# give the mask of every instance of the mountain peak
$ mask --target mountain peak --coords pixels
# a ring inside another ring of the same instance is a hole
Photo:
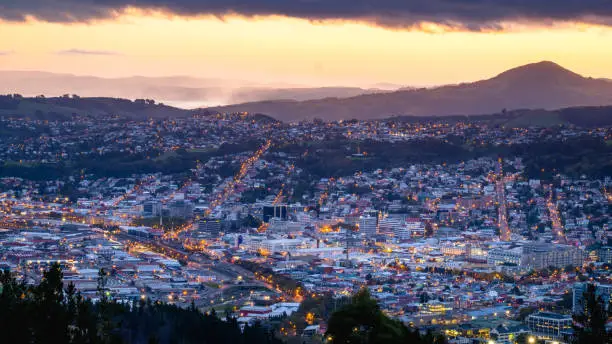
[[[571,82],[572,81],[582,80],[585,78],[551,61],[540,61],[542,62],[533,63],[513,68],[502,73],[495,77],[494,79],[503,80],[511,82],[521,81],[531,83],[538,83],[544,81]]]

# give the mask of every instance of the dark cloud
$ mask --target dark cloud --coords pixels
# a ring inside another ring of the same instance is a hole
[[[88,55],[109,56],[115,56],[122,55],[121,53],[112,51],[101,51],[93,50],[73,49],[67,49],[69,50],[64,50],[58,51],[55,53],[62,55]]]
[[[355,0],[0,0],[0,17],[6,20],[21,21],[30,16],[43,20],[59,22],[79,22],[116,16],[129,7],[168,11],[175,14],[188,16],[203,15],[213,15],[221,17],[231,14],[247,16],[266,15],[281,15],[312,20],[350,20],[363,21],[382,26],[394,28],[410,28],[425,22],[432,22],[448,26],[467,30],[500,29],[500,23],[507,21],[525,21],[546,24],[562,21],[578,21],[608,25],[612,25],[612,0],[606,0]]]

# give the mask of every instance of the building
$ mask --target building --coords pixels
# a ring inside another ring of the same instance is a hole
[[[162,203],[158,201],[148,201],[143,204],[143,215],[146,217],[150,216],[154,217],[156,216],[160,216],[162,212]]]
[[[378,217],[372,216],[362,216],[359,220],[359,232],[369,236],[377,234],[378,230]]]
[[[183,218],[188,219],[193,217],[194,207],[191,202],[182,200],[174,201],[168,206],[169,212],[169,216],[172,217]]]
[[[574,314],[583,314],[586,306],[585,301],[584,294],[587,290],[590,283],[575,283],[573,289],[573,305],[572,310]],[[612,294],[612,285],[605,285],[597,283],[594,283],[596,299],[597,298],[601,297],[607,310],[611,310]]]
[[[246,243],[249,248],[254,251],[264,251],[269,253],[282,252],[296,253],[299,249],[312,248],[316,245],[314,243],[312,240],[292,239],[274,239],[270,240],[266,239],[264,240],[253,240]]]
[[[529,329],[533,334],[539,338],[546,339],[561,339],[570,333],[571,333],[573,321],[571,315],[561,314],[549,312],[537,312],[539,313],[532,314],[528,316],[526,322]]]
[[[487,258],[487,262],[492,265],[507,265],[507,264],[519,266],[521,262],[523,255],[523,251],[521,248],[507,249],[497,248],[488,252]]]
[[[545,243],[531,243],[533,244],[528,244],[523,247],[523,255],[520,266],[532,269],[541,269],[551,267],[561,268],[569,265],[574,266],[582,266],[584,259],[584,254],[582,250],[573,246],[565,245],[557,245]]]
[[[597,250],[597,251],[598,262],[609,263],[607,264],[612,264],[612,246],[604,246]]]
[[[212,218],[202,218],[198,223],[198,231],[209,233],[219,233],[221,230],[221,221],[220,219]]]
[[[379,231],[380,233],[389,234],[393,233],[396,230],[402,227],[402,223],[401,219],[393,217],[386,217],[379,220]]]
[[[412,237],[424,237],[425,233],[425,225],[420,219],[414,218],[407,218],[405,222],[405,228],[409,233],[411,238]]]
[[[520,335],[529,333],[528,329],[521,325],[517,326],[511,326],[499,325],[490,332],[491,336],[496,344],[512,344],[516,343],[518,338]]]

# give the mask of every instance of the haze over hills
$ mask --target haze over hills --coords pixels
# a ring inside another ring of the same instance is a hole
[[[326,120],[383,118],[393,116],[428,116],[471,115],[497,113],[504,109],[554,109],[579,106],[599,106],[612,104],[612,83],[608,80],[583,77],[552,62],[545,61],[515,68],[502,73],[490,79],[469,83],[432,88],[406,89],[388,93],[360,95],[348,98],[332,98],[304,101],[284,100],[255,102],[212,108],[208,110],[224,112],[245,112],[264,113],[282,121],[293,121],[317,118]]]
[[[548,111],[562,108],[612,105],[612,80],[583,77],[551,62],[540,62],[511,69],[490,79],[469,83],[450,85],[426,89],[401,88],[397,91],[363,94],[366,90],[358,88],[260,88],[256,85],[240,87],[231,81],[182,77],[153,78],[137,77],[118,79],[109,79],[35,72],[0,72],[3,82],[0,86],[0,93],[17,93],[7,85],[21,83],[25,95],[59,84],[78,91],[64,93],[76,93],[82,97],[14,98],[0,99],[0,114],[7,116],[31,116],[35,118],[65,118],[76,115],[120,115],[132,118],[162,118],[187,116],[196,113],[245,112],[268,115],[280,121],[294,121],[319,118],[329,121],[343,119],[372,119],[399,116],[454,116],[499,114],[504,109],[513,114],[513,120],[518,117],[521,125],[536,124],[563,124],[567,119],[559,118],[558,111]],[[202,93],[213,94],[222,88],[232,89],[232,96],[238,99],[254,100],[272,98],[277,100],[257,101],[233,105],[187,110],[162,104],[174,104],[163,100],[134,102],[130,100],[99,96],[113,89],[119,98],[125,98],[124,92],[130,95],[132,99],[141,98],[151,99],[150,95],[157,92],[171,98],[173,94],[183,99],[187,95],[198,99]],[[584,109],[579,113],[603,113],[598,110]],[[207,88],[198,87],[206,83],[211,87]],[[327,97],[334,93],[338,97]],[[606,116],[610,107],[606,107]],[[156,86],[164,84],[173,86]]]
[[[106,78],[42,72],[18,71],[0,71],[0,94],[18,93],[27,96],[44,95],[50,97],[61,96],[65,94],[76,94],[82,97],[109,97],[135,99],[154,99],[167,104],[184,108],[191,108],[222,105],[276,99],[288,99],[300,101],[333,97],[350,97],[368,93],[383,92],[400,88],[388,85],[374,89],[366,89],[355,87],[307,87],[286,84],[270,85],[240,80],[230,80],[214,78],[199,78],[183,76],[159,77],[145,77],[139,76],[120,78]]]

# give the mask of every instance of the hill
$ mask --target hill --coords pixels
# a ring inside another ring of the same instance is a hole
[[[141,99],[134,101],[116,98],[103,98],[59,97],[47,98],[43,97],[29,98],[17,96],[0,96],[0,115],[4,116],[25,117],[35,119],[46,119],[55,120],[70,119],[73,115],[84,116],[120,116],[134,119],[180,117],[188,116],[193,112],[156,103],[152,100]]]
[[[158,103],[150,99],[138,99],[133,101],[128,99],[96,97],[87,98],[76,96],[67,96],[46,98],[41,96],[33,98],[28,98],[17,95],[0,95],[0,116],[13,117],[20,117],[33,119],[60,120],[67,120],[75,116],[90,116],[94,117],[107,116],[117,116],[135,120],[139,120],[151,118],[156,119],[188,117],[196,114],[202,116],[217,116],[218,112],[212,113],[205,110],[186,110]],[[275,122],[276,120],[263,114],[247,114],[248,119],[263,123]],[[229,114],[224,117],[240,119],[246,118],[243,114]]]
[[[264,113],[283,121],[295,121],[319,118],[326,120],[383,118],[393,116],[437,116],[499,113],[501,109],[554,109],[581,106],[599,106],[612,104],[612,81],[584,77],[554,63],[546,61],[513,68],[490,79],[469,83],[431,88],[409,89],[386,93],[361,95],[348,98],[330,98],[306,101],[283,100],[254,102],[221,107],[209,108],[213,111],[230,112],[238,112],[242,111]]]
[[[41,72],[15,71],[0,71],[0,94],[17,93],[27,96],[37,96],[43,94],[49,97],[61,96],[67,94],[77,94],[82,97],[116,97],[132,99],[149,98],[185,108],[257,101],[273,99],[288,99],[300,101],[333,97],[351,97],[366,93],[383,92],[377,89],[365,89],[354,87],[297,87],[293,85],[271,85],[239,80],[230,80],[214,78],[199,78],[182,76],[160,77],[145,77],[139,76],[119,78],[105,78]]]

